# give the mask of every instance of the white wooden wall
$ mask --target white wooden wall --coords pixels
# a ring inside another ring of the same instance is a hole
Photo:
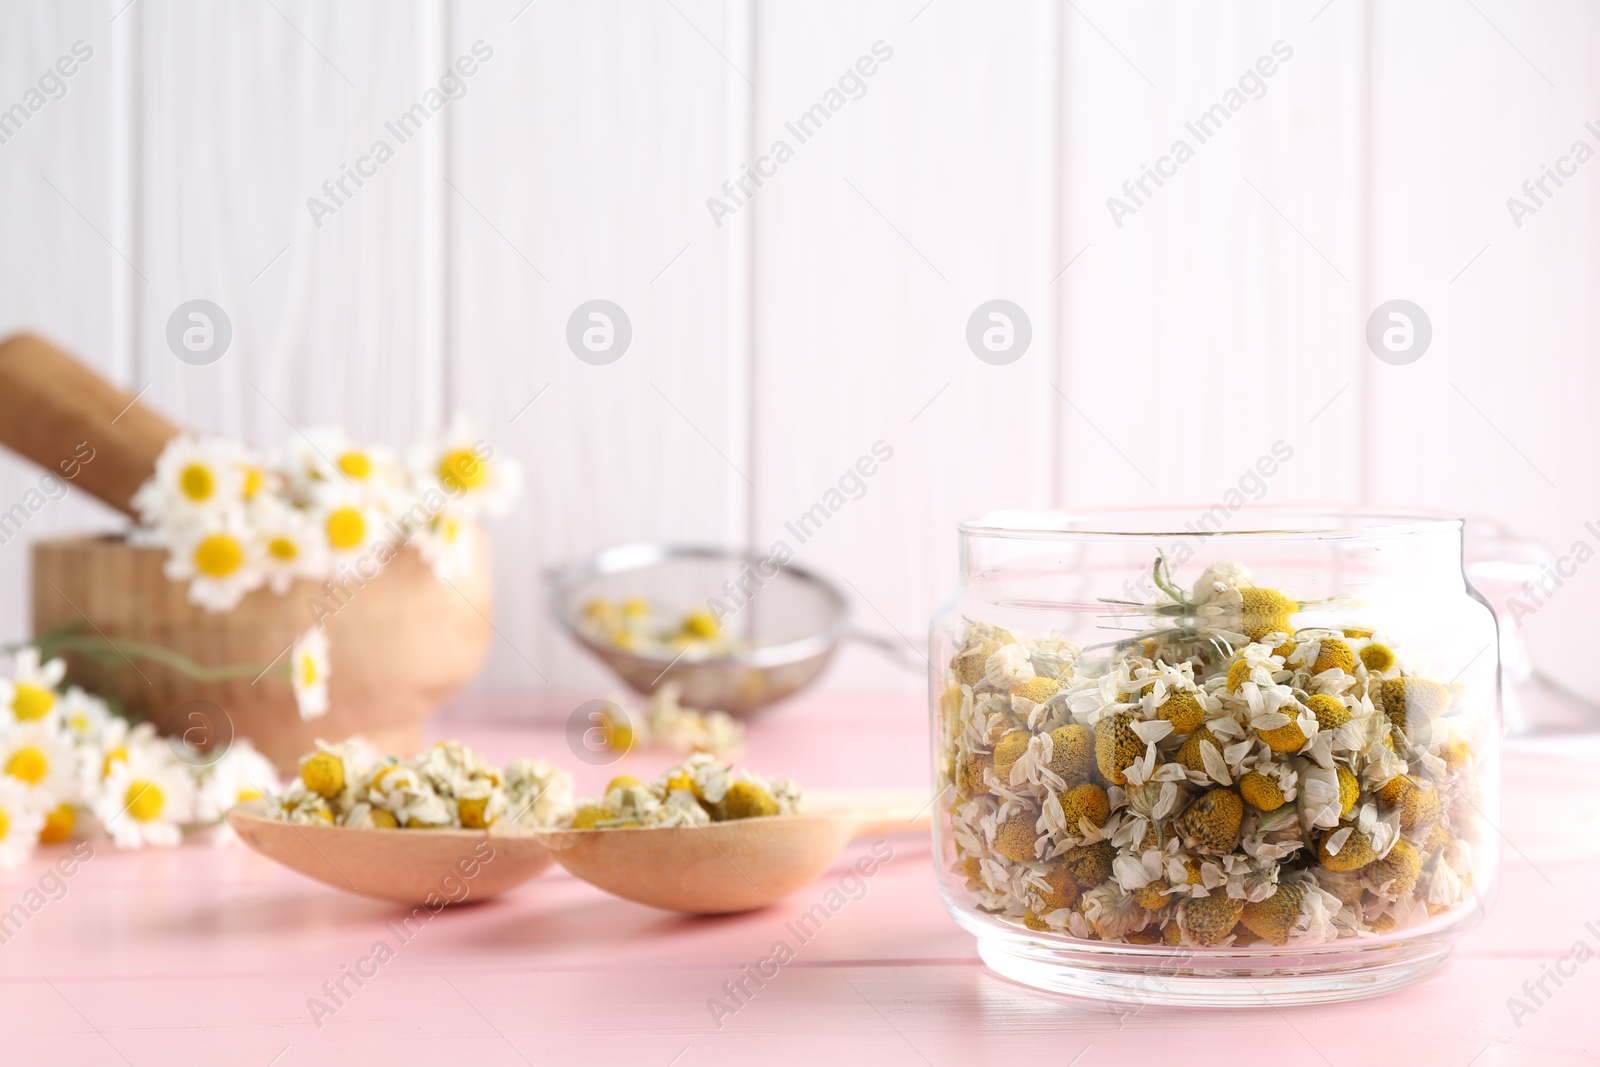
[[[1600,119],[1600,8],[1575,2],[1517,5],[1508,0],[1209,4],[794,0],[461,0],[451,3],[279,0],[41,0],[0,7],[0,107],[10,106],[77,39],[95,56],[0,154],[0,328],[44,330],[183,423],[274,444],[299,426],[338,420],[356,434],[398,445],[461,409],[527,466],[529,492],[516,514],[495,526],[501,632],[484,684],[498,688],[588,687],[601,682],[542,618],[541,569],[619,540],[656,537],[767,545],[880,438],[895,456],[799,555],[849,584],[862,626],[915,639],[954,578],[955,520],[994,507],[1213,502],[1278,438],[1296,449],[1267,498],[1428,505],[1493,516],[1566,549],[1600,513],[1594,478],[1600,161],[1588,165],[1518,229],[1504,203]],[[318,230],[304,205],[478,39],[495,49],[467,89]],[[1115,226],[1105,204],[1279,40],[1294,56],[1142,209]],[[704,204],[826,92],[878,40],[894,52],[837,115],[719,228]],[[1599,567],[1581,570],[1530,627],[1554,673],[1581,687]],[[197,296],[221,303],[234,322],[233,351],[208,368],[179,363],[162,338],[172,308]],[[1411,367],[1380,364],[1363,343],[1369,311],[1395,296],[1421,303],[1434,323],[1433,349]],[[564,324],[576,304],[599,296],[626,308],[636,336],[619,363],[590,367],[566,350]],[[972,309],[997,296],[1025,307],[1035,335],[1024,359],[1000,368],[974,359],[963,336]],[[0,548],[0,640],[23,633],[26,551],[20,539]],[[849,652],[829,678],[833,687],[880,690],[921,684],[865,652]],[[73,498],[34,518],[28,537],[112,524],[101,508]],[[19,497],[37,475],[0,458],[0,509]]]

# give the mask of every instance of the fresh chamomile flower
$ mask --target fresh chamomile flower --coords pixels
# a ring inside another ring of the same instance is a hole
[[[78,756],[69,738],[57,725],[38,722],[27,722],[0,734],[0,773],[26,787],[35,806],[43,810],[50,810],[60,803],[74,798],[78,784]]]
[[[202,777],[195,802],[195,817],[200,822],[219,821],[227,811],[237,804],[264,798],[277,792],[279,784],[278,774],[273,764],[260,753],[247,738],[237,738],[224,754],[208,767]]]
[[[8,776],[0,776],[0,869],[14,869],[30,856],[45,825],[45,816],[36,808],[26,786]]]
[[[180,436],[167,444],[157,461],[154,475],[140,487],[131,500],[144,526],[172,528],[193,524],[205,518],[218,516],[234,508],[244,500],[250,471],[259,469],[259,463],[238,443],[227,439]]]
[[[16,722],[41,721],[51,717],[57,706],[56,688],[65,676],[66,663],[58,658],[42,663],[39,648],[26,646],[16,651],[12,682],[8,684],[0,680],[0,704]]]
[[[261,545],[240,513],[233,511],[207,517],[204,521],[174,532],[172,551],[164,565],[164,573],[170,580],[189,581],[189,601],[213,611],[230,611],[247,594],[262,585],[266,576],[260,560]]]
[[[330,671],[329,660],[329,643],[325,630],[315,627],[302,634],[294,643],[290,657],[291,678],[297,705],[301,718],[308,721],[325,715],[329,709],[328,676]]]
[[[492,515],[503,515],[522,485],[520,467],[509,457],[498,453],[490,443],[474,434],[469,424],[458,418],[443,435],[412,448],[407,464],[413,486],[420,492],[433,489],[443,492],[463,514],[474,516],[485,512]]]
[[[441,580],[451,582],[471,576],[477,567],[476,539],[474,535],[474,525],[470,519],[448,508],[435,515],[415,533],[412,539],[424,559]]]
[[[330,562],[335,566],[365,559],[381,564],[377,547],[388,544],[390,537],[384,526],[384,512],[370,499],[341,485],[331,485],[318,494],[316,502],[309,512],[310,521],[319,532]]]
[[[342,431],[334,428],[312,429],[289,447],[289,462],[291,474],[309,484],[342,482],[348,486],[376,493],[387,492],[396,477],[396,462],[391,452],[381,448],[353,443]]]
[[[72,686],[60,697],[58,705],[61,724],[73,739],[80,743],[96,743],[114,717],[105,702],[76,686]]]
[[[287,593],[295,581],[301,579],[317,580],[327,573],[327,554],[324,538],[306,512],[273,498],[262,503],[252,514],[260,547],[260,565],[273,592],[280,595]]]
[[[93,809],[118,848],[138,848],[147,844],[168,847],[177,845],[181,840],[181,828],[193,819],[195,784],[189,767],[175,758],[164,745],[154,744],[131,750],[127,759],[113,762]]]

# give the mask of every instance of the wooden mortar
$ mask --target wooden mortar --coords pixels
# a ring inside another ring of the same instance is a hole
[[[134,546],[117,537],[51,539],[33,544],[32,625],[36,635],[76,622],[115,645],[119,638],[160,646],[206,666],[277,662],[280,674],[205,683],[153,660],[138,658],[105,663],[67,652],[68,682],[119,702],[125,713],[208,747],[246,736],[282,769],[292,770],[317,738],[339,740],[359,733],[383,750],[408,755],[420,748],[422,721],[454,695],[480,669],[490,644],[492,599],[487,538],[474,528],[477,568],[452,584],[439,580],[414,548],[406,548],[376,576],[358,586],[354,578],[335,598],[320,584],[300,580],[283,596],[262,588],[247,595],[231,612],[212,613],[187,601],[188,584],[167,579],[162,570],[166,549]],[[180,429],[45,340],[23,334],[0,343],[0,443],[56,473],[82,441],[95,450],[70,483],[131,516],[131,496],[152,473],[162,448]],[[330,644],[330,711],[323,718],[302,721],[285,668],[292,640],[317,624],[312,600],[335,612],[317,611]]]

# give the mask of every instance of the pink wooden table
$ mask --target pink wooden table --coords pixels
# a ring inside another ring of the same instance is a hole
[[[403,944],[388,925],[401,910],[309,882],[243,849],[192,842],[179,849],[119,854],[107,843],[0,946],[0,1064],[128,1064],[136,1067],[461,1064],[473,1067],[564,1062],[687,1067],[696,1064],[1045,1064],[1318,1065],[1559,1065],[1600,1062],[1600,960],[1566,958],[1578,940],[1600,950],[1600,738],[1520,748],[1508,756],[1507,855],[1497,907],[1438,978],[1389,998],[1326,1007],[1238,1011],[1117,1008],[1042,994],[990,975],[938,902],[926,839],[893,839],[894,857],[739,1012],[715,1024],[707,1001],[769,949],[838,880],[838,870],[779,906],[739,917],[691,921],[605,896],[558,870],[497,901],[442,912]],[[752,727],[746,763],[815,787],[921,786],[927,779],[924,714],[919,701],[803,701]],[[498,760],[541,753],[573,765],[559,730],[514,725],[529,706],[480,699],[441,718],[434,733],[459,737]],[[395,953],[332,1014],[314,1022],[309,999],[333,1003],[323,989],[383,939]],[[1506,1000],[1559,964],[1572,973],[1533,1014],[1514,1021]],[[55,849],[0,879],[0,910],[25,897],[61,852]],[[580,791],[616,773],[653,774],[666,758],[637,754],[609,768],[579,768]]]

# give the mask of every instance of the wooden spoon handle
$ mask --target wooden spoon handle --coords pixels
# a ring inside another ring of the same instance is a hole
[[[180,432],[179,428],[50,342],[31,334],[19,334],[0,342],[0,443],[58,476],[70,476],[73,484],[120,511],[132,515],[131,497],[154,471],[155,463],[166,443]]]
[[[850,790],[846,791],[807,791],[802,799],[801,814],[849,817],[854,823],[851,839],[907,833],[926,832],[931,825],[933,807],[930,793],[922,790]]]

